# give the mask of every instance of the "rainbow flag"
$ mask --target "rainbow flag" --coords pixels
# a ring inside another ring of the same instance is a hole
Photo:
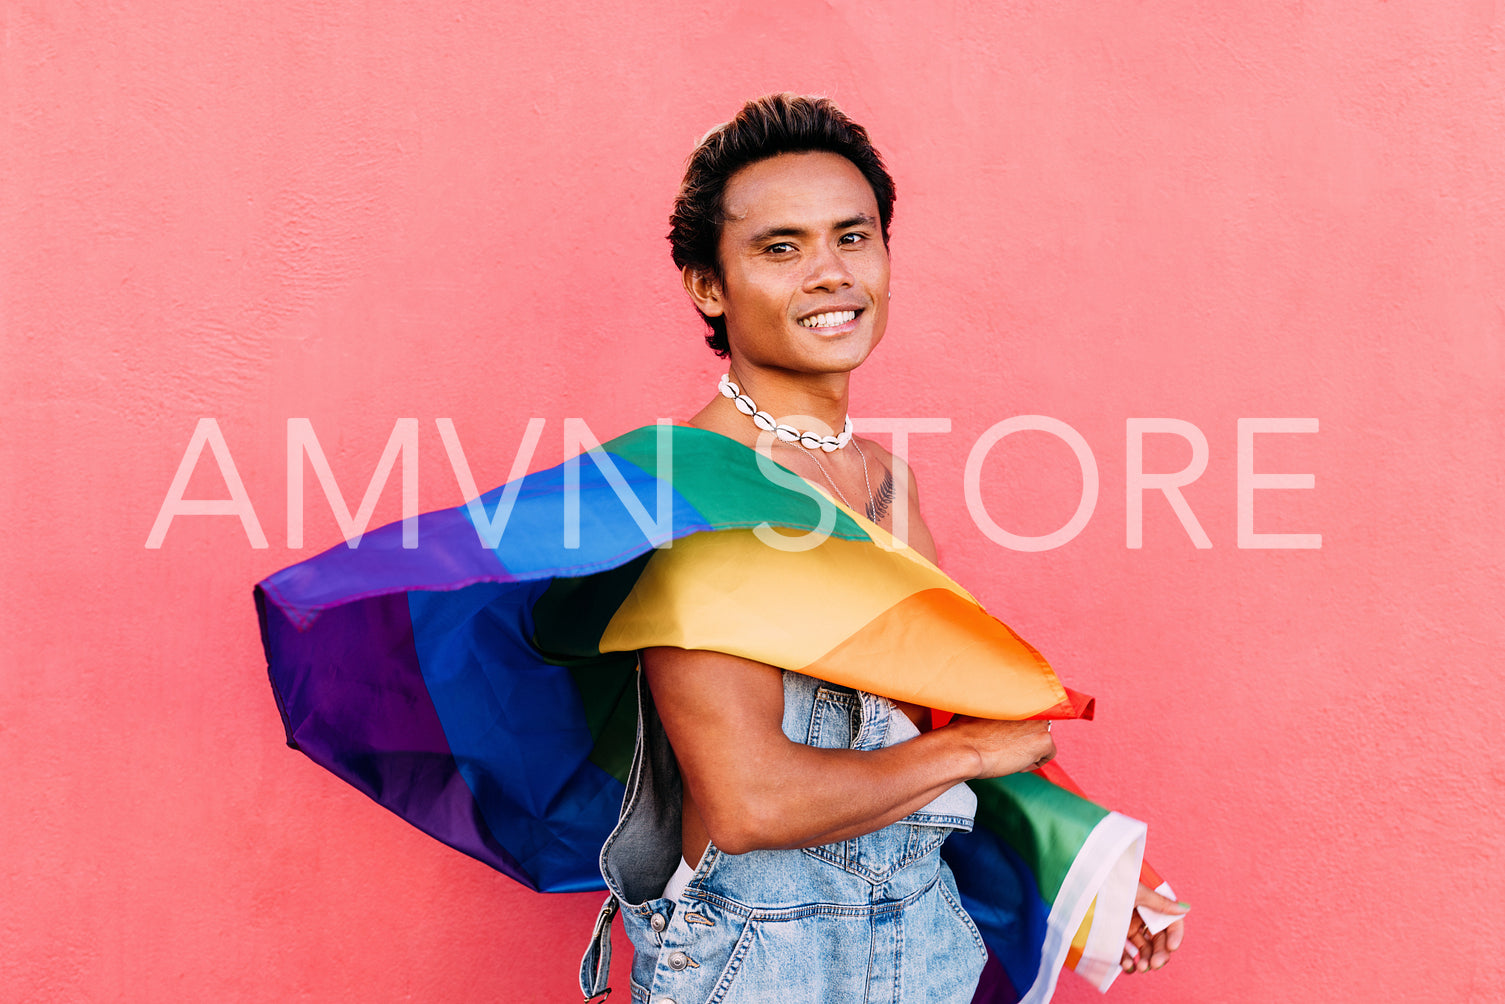
[[[426,832],[540,892],[602,889],[597,853],[618,817],[636,735],[636,651],[663,644],[726,652],[938,710],[1006,719],[1091,717],[1091,700],[1064,687],[1039,653],[936,567],[876,526],[743,445],[713,432],[662,423],[635,430],[554,467],[510,482],[459,507],[418,516],[417,547],[403,547],[403,523],[393,523],[266,578],[255,590],[269,672],[289,744]],[[995,1002],[1048,1000],[1063,964],[1105,989],[1117,973],[1142,857],[1145,826],[1084,799],[1056,768],[972,783],[979,797],[977,827],[948,839],[943,852],[992,955],[976,1000]]]

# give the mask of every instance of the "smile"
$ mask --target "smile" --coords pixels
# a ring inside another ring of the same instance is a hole
[[[799,324],[808,328],[824,328],[840,326],[854,320],[859,312],[854,310],[844,310],[821,313],[799,320]]]

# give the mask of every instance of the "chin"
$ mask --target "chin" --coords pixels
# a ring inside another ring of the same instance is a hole
[[[864,364],[871,354],[872,348],[871,345],[858,352],[824,354],[818,359],[812,360],[812,364],[822,372],[838,373],[843,372],[852,372]]]

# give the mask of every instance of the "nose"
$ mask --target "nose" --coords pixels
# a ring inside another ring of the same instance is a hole
[[[838,247],[833,243],[822,244],[820,251],[812,257],[805,288],[809,291],[833,291],[854,285],[854,278]]]

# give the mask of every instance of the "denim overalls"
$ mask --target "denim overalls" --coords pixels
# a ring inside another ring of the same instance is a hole
[[[711,843],[678,901],[661,896],[681,854],[681,775],[641,672],[637,745],[619,822],[600,852],[602,872],[610,892],[581,968],[581,986],[588,999],[605,991],[609,971],[611,919],[620,906],[635,952],[630,983],[633,1004],[792,1004],[970,1002],[987,954],[976,927],[962,909],[952,873],[940,858],[940,846],[950,831],[971,828],[976,798],[961,784],[906,818],[865,836],[812,848],[726,854]],[[882,698],[786,671],[782,729],[791,740],[825,748],[877,749],[887,744],[890,704]]]

